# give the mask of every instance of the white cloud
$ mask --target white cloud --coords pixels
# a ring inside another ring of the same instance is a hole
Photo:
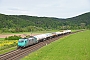
[[[0,13],[10,14],[14,14],[12,15],[17,14],[21,14],[19,15],[23,14],[30,15],[45,16],[55,17],[64,18],[78,15],[79,14],[89,11],[90,11],[90,7],[89,9],[90,4],[90,0],[0,0]]]

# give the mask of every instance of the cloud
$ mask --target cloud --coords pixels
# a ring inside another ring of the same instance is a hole
[[[80,14],[84,12],[90,11],[90,7],[89,9],[90,4],[90,0],[0,0],[1,1],[3,2],[0,2],[0,12],[2,13],[11,14],[15,15],[13,14],[20,14],[33,15],[42,16],[59,17],[63,18],[64,16],[64,18],[74,16],[78,14]]]
[[[5,11],[9,12],[13,12],[10,14],[27,14],[28,12],[28,11],[18,8],[10,8]]]

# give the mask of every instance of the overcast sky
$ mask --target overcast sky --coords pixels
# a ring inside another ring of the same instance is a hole
[[[76,16],[87,12],[90,12],[90,0],[0,0],[0,13],[10,15],[23,15],[36,16],[40,16],[38,17],[42,16],[43,18],[43,16],[47,17],[51,17],[64,18],[68,18]]]

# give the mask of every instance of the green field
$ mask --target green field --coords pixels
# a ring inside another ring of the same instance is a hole
[[[24,32],[12,33],[8,32],[6,33],[2,32],[4,33],[0,33],[0,34],[4,35],[11,34],[37,34],[50,33],[59,31],[63,31],[61,30],[52,30],[48,31],[40,31],[28,32]],[[72,30],[72,32],[78,31],[76,30]]]
[[[48,45],[43,47],[37,51],[30,54],[22,59],[23,60],[90,60],[90,31],[89,30],[87,31],[81,32],[74,34],[72,34],[63,38],[60,39]]]

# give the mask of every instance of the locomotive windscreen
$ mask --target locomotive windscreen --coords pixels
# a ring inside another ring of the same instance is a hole
[[[24,41],[24,39],[19,39],[19,43],[25,42]]]

